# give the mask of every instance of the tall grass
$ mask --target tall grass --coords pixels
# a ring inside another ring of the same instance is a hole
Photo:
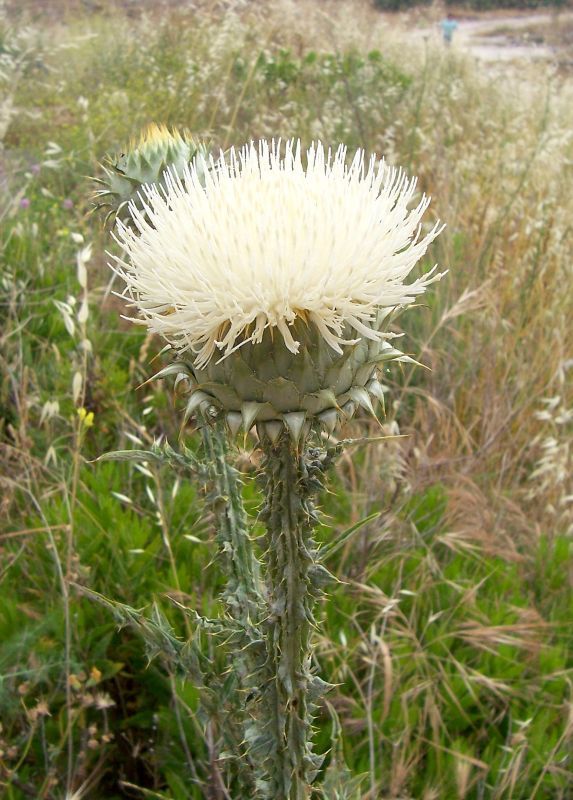
[[[569,77],[540,66],[501,73],[462,56],[405,41],[365,3],[297,3],[221,11],[207,3],[200,11],[74,16],[72,4],[59,21],[23,31],[23,20],[1,18],[0,86],[6,115],[0,161],[2,231],[0,441],[4,530],[0,535],[2,606],[0,618],[0,796],[10,798],[225,797],[226,770],[216,726],[197,716],[198,690],[146,656],[141,639],[129,629],[118,630],[110,613],[79,595],[78,584],[137,609],[156,601],[178,636],[191,624],[168,598],[217,616],[220,581],[212,525],[201,487],[153,466],[89,462],[106,449],[148,446],[158,437],[178,442],[178,401],[168,386],[142,389],[160,345],[120,319],[105,264],[109,238],[90,215],[86,174],[94,174],[105,150],[118,150],[150,120],[184,126],[221,148],[260,136],[291,136],[366,147],[417,174],[446,228],[429,257],[451,271],[423,308],[409,315],[408,350],[432,370],[390,368],[382,431],[404,436],[351,449],[323,502],[330,568],[341,580],[317,630],[322,674],[337,686],[327,698],[343,724],[346,758],[353,775],[365,774],[359,798],[565,800],[573,792],[572,741],[571,541],[572,519],[571,262],[572,85]],[[259,505],[249,441],[236,453],[251,510]],[[318,720],[318,747],[327,752],[334,726],[326,705]],[[353,424],[347,435],[380,435],[380,427],[365,419]],[[200,454],[198,436],[187,426],[183,440]]]

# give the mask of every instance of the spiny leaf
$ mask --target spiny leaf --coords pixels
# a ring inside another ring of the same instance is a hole
[[[360,530],[367,524],[380,516],[381,512],[377,511],[363,518],[345,530],[337,537],[332,541],[325,545],[321,549],[321,555],[323,559],[327,559],[335,553],[342,547]]]
[[[134,461],[138,462],[147,461],[160,461],[162,460],[161,456],[152,451],[133,449],[127,450],[111,451],[101,455],[94,460],[95,462],[108,461]]]

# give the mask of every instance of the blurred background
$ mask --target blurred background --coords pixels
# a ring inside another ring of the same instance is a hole
[[[181,405],[169,381],[140,386],[157,368],[160,343],[119,316],[125,310],[107,263],[116,246],[92,207],[90,180],[107,154],[122,153],[151,121],[185,128],[217,150],[260,137],[294,137],[364,148],[419,176],[419,189],[433,196],[427,226],[439,218],[448,225],[422,264],[450,270],[406,319],[402,348],[428,368],[392,365],[385,374],[386,404],[379,421],[360,417],[345,428],[344,437],[399,436],[348,449],[321,503],[323,543],[353,530],[344,546],[332,550],[327,565],[341,581],[321,608],[317,644],[320,674],[336,686],[327,696],[342,721],[345,758],[352,775],[363,775],[362,800],[566,800],[573,797],[573,566],[572,216],[573,212],[573,9],[566,3],[472,1],[453,5],[380,0],[258,0],[239,2],[21,0],[0,5],[0,510],[0,797],[8,800],[154,798],[180,800],[230,797],[215,729],[198,714],[198,689],[147,657],[142,639],[76,590],[78,584],[137,609],[157,601],[179,636],[186,635],[186,620],[168,598],[216,617],[221,579],[211,518],[202,487],[161,468],[124,463],[91,463],[106,450],[147,447],[159,437],[199,448],[192,424],[180,431]],[[233,457],[243,473],[245,503],[254,514],[259,505],[252,441],[246,440]],[[316,722],[317,750],[330,749],[331,715],[321,706]]]

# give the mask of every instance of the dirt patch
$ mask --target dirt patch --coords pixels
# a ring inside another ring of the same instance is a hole
[[[537,13],[525,12],[510,14],[505,11],[470,15],[462,12],[454,16],[459,26],[454,35],[453,45],[456,50],[468,52],[483,62],[511,62],[546,61],[562,66],[573,63],[573,15],[571,11]],[[427,19],[421,17],[417,19],[410,15],[402,15],[406,36],[416,39],[432,37],[438,42],[441,38],[439,27],[440,16],[427,10]]]
[[[564,17],[559,19],[558,23],[546,20],[516,27],[506,24],[484,32],[478,35],[484,38],[505,38],[509,43],[520,46],[545,44],[557,48],[573,48],[573,17]]]

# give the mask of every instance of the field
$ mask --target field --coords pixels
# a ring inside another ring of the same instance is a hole
[[[116,603],[142,610],[181,640],[196,631],[191,609],[212,618],[221,614],[222,573],[209,494],[202,482],[151,463],[94,462],[104,451],[150,447],[159,437],[202,457],[201,436],[192,423],[181,426],[181,404],[170,379],[144,384],[161,366],[162,343],[124,319],[120,283],[106,266],[116,246],[93,207],[91,182],[106,154],[121,152],[151,121],[185,128],[217,149],[261,137],[291,137],[366,148],[419,177],[419,187],[432,196],[429,224],[439,218],[447,224],[421,268],[437,263],[449,272],[404,319],[403,348],[424,366],[392,365],[385,374],[385,414],[376,422],[364,414],[346,427],[343,437],[375,440],[348,447],[321,501],[320,541],[329,546],[326,566],[340,579],[321,606],[315,638],[320,675],[335,685],[317,711],[315,740],[326,769],[364,778],[347,798],[369,800],[564,800],[573,797],[573,436],[573,237],[573,81],[565,63],[482,67],[463,51],[410,35],[360,0],[272,3],[186,7],[62,3],[49,19],[29,3],[0,12],[0,487],[0,798],[8,800],[243,799],[236,796],[220,743],[219,708],[205,714],[197,682],[182,680],[161,656],[149,660],[150,644]],[[255,515],[261,503],[253,441],[245,439],[233,452],[247,508]],[[209,635],[195,633],[200,651],[218,661]]]

